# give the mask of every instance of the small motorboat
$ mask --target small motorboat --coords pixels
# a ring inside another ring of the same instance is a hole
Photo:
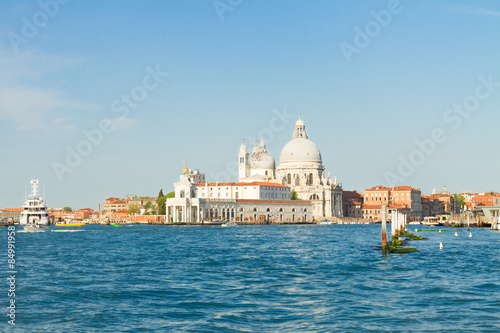
[[[124,225],[117,223],[112,223],[109,225],[117,227],[121,227]]]
[[[28,225],[23,227],[26,232],[32,232],[30,233],[39,232],[46,232],[50,230],[46,227],[39,225]]]
[[[224,223],[220,226],[223,227],[234,227],[238,225],[236,222],[232,221],[230,222]]]

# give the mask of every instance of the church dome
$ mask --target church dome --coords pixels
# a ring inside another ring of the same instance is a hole
[[[253,169],[270,169],[274,170],[275,168],[275,161],[273,157],[268,153],[263,151],[259,151],[252,155],[250,162],[250,168]]]
[[[321,157],[319,150],[315,144],[311,141],[307,139],[303,138],[295,138],[288,143],[283,149],[280,156],[280,163],[285,162],[301,161],[305,161],[322,162]]]

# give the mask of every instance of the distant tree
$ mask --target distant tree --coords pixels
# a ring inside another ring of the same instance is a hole
[[[127,214],[130,215],[135,215],[139,213],[140,211],[139,206],[135,204],[131,204],[133,205],[130,205],[127,211]]]
[[[72,208],[67,206],[63,208],[64,211],[71,212],[72,210]]]
[[[160,198],[164,196],[162,189],[161,189],[158,195],[158,198]]]
[[[175,192],[171,192],[167,194],[166,197],[167,198],[175,198]]]
[[[153,206],[151,202],[149,201],[144,205],[143,209],[144,207],[144,215],[151,215],[151,211],[150,211]]]
[[[167,196],[162,196],[157,199],[158,213],[158,215],[166,215],[166,204]]]
[[[465,198],[462,196],[458,194],[453,194],[454,198],[460,201],[459,202],[460,207],[464,207],[466,203]]]
[[[299,200],[298,195],[296,191],[292,190],[291,193],[291,200]]]

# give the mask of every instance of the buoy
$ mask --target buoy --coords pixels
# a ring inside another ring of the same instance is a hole
[[[473,237],[471,233],[470,233],[468,237],[471,238]]]
[[[441,230],[438,230],[438,233],[441,233]]]
[[[418,229],[416,227],[415,232],[418,232]]]
[[[443,242],[440,242],[439,249],[443,249],[444,247],[442,243]]]
[[[455,237],[458,237],[458,235],[456,231],[455,233]]]

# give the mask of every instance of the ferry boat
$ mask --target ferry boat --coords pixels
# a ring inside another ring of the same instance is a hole
[[[427,226],[439,226],[439,218],[437,217],[424,217],[424,222],[423,220],[422,225]]]
[[[47,206],[38,192],[38,187],[39,183],[38,179],[31,179],[31,192],[27,199],[26,199],[22,208],[20,220],[20,225],[25,226],[49,225],[49,220],[48,215]],[[36,231],[30,231],[33,232],[38,232]]]
[[[55,223],[54,225],[58,227],[78,227],[86,225],[84,224],[86,223],[82,223],[69,220],[64,220],[66,221]]]

